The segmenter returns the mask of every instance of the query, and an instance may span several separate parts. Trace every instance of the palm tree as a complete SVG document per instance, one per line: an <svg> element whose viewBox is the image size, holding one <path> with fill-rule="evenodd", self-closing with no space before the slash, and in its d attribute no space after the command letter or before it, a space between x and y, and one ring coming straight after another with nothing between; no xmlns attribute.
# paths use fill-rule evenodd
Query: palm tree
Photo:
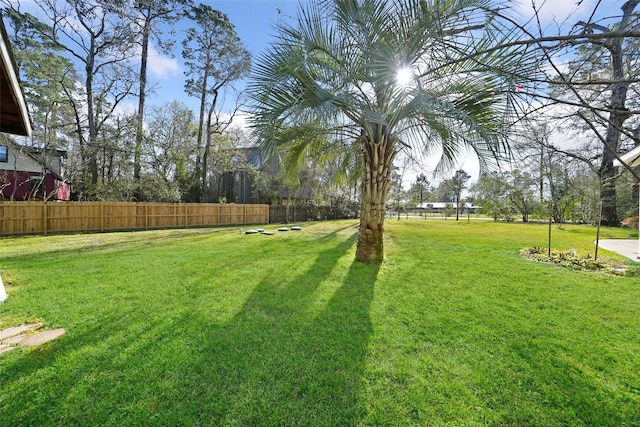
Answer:
<svg viewBox="0 0 640 427"><path fill-rule="evenodd" d="M253 104L253 123L265 152L272 154L283 150L294 157L323 150L350 160L358 153L359 162L344 163L360 165L361 211L356 261L365 262L382 262L385 202L389 191L393 161L400 150L416 150L423 154L440 156L438 171L450 168L471 149L477 154L483 166L509 153L503 126L510 122L515 98L523 92L518 79L532 63L525 46L508 42L517 36L492 2L485 0L320 0L300 7L294 25L280 24L276 39L257 61L249 87Z"/></svg>

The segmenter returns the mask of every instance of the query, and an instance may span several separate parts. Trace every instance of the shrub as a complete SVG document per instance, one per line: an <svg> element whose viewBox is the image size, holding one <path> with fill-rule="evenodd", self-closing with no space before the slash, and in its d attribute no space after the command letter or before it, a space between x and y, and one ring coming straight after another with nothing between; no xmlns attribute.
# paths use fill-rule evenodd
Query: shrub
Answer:
<svg viewBox="0 0 640 427"><path fill-rule="evenodd" d="M519 252L523 257L537 261L556 264L573 270L584 271L592 271L615 275L625 275L627 271L627 266L622 262L606 258L595 259L590 255L580 256L573 250L564 252L552 250L550 256L547 248L538 247L522 248Z"/></svg>
<svg viewBox="0 0 640 427"><path fill-rule="evenodd" d="M639 217L637 216L628 216L621 221L620 224L623 227L629 227L637 229L639 224Z"/></svg>

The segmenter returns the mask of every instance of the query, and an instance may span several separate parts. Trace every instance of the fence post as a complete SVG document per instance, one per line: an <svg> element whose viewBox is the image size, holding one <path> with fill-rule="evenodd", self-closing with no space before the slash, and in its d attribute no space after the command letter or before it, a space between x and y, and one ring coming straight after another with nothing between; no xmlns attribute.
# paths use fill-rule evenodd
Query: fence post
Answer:
<svg viewBox="0 0 640 427"><path fill-rule="evenodd" d="M188 223L188 204L184 204L185 212L185 228L188 228L189 224Z"/></svg>
<svg viewBox="0 0 640 427"><path fill-rule="evenodd" d="M148 211L149 205L147 204L145 204L145 230L148 230L149 217L149 213Z"/></svg>
<svg viewBox="0 0 640 427"><path fill-rule="evenodd" d="M104 220L105 222L104 213L104 203L102 200L100 203L100 231L103 232L104 232Z"/></svg>

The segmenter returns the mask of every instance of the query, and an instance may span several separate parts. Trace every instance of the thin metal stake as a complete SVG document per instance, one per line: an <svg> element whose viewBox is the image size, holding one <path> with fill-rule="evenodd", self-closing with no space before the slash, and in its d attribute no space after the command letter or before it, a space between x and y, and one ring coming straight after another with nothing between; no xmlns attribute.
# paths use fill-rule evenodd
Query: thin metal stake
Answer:
<svg viewBox="0 0 640 427"><path fill-rule="evenodd" d="M601 201L600 205L600 209L598 222L597 231L596 242L594 260L598 261L597 260L598 256L599 240L601 223L603 208L603 202Z"/></svg>
<svg viewBox="0 0 640 427"><path fill-rule="evenodd" d="M551 255L551 240L552 220L552 215L553 203L550 199L549 204L549 216L548 237L548 256L550 259Z"/></svg>

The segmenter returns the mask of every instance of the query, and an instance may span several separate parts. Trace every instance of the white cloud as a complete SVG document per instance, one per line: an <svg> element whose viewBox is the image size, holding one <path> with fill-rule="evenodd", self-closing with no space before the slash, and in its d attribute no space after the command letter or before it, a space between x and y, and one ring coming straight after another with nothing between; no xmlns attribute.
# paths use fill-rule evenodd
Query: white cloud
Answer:
<svg viewBox="0 0 640 427"><path fill-rule="evenodd" d="M521 0L514 3L514 9L519 13L523 20L535 17L536 13L544 30L560 26L571 26L580 20L584 20L589 18L593 12L596 5L596 0L584 0L580 1L572 0ZM603 9L598 12L606 12Z"/></svg>
<svg viewBox="0 0 640 427"><path fill-rule="evenodd" d="M130 117L137 112L137 105L130 101L121 101L114 110L113 117Z"/></svg>
<svg viewBox="0 0 640 427"><path fill-rule="evenodd" d="M154 46L150 45L149 48L148 69L153 75L162 80L167 80L173 76L180 73L181 69L180 65L176 59L164 55L157 51Z"/></svg>
<svg viewBox="0 0 640 427"><path fill-rule="evenodd" d="M240 129L248 133L250 130L248 123L248 119L250 118L251 114L242 110L236 112L233 118L233 121L231 127Z"/></svg>

